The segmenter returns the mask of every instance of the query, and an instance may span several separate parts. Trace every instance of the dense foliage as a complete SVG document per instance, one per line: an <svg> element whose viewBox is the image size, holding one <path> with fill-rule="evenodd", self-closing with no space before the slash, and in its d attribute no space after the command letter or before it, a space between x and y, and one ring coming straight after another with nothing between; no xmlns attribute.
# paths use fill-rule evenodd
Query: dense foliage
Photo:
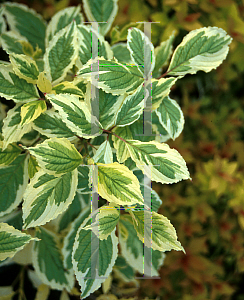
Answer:
<svg viewBox="0 0 244 300"><path fill-rule="evenodd" d="M211 295L211 299L216 299L216 297L231 294L234 290L225 282L229 279L231 285L236 283L231 279L225 277L226 266L224 261L218 269L216 263L210 263L218 256L225 256L225 250L218 252L213 256L208 252L215 248L213 244L219 245L219 242L216 243L216 236L210 238L212 230L214 223L217 232L220 228L216 222L219 219L214 212L218 209L218 191L216 200L212 203L208 203L208 198L206 191L210 188L217 191L219 187L223 188L223 182L228 182L225 176L222 183L220 180L218 187L213 188L214 183L206 183L215 181L212 177L213 170L218 169L216 177L218 181L219 172L218 165L221 165L224 155L221 154L224 150L220 150L225 143L225 138L223 134L221 141L215 145L214 140L219 139L219 133L233 131L233 127L241 125L240 121L231 128L225 117L229 116L227 106L221 110L216 102L216 111L212 110L212 100L210 97L214 91L219 97L220 93L215 92L216 87L211 80L217 78L218 81L224 82L224 86L227 90L231 79L236 78L239 71L235 67L232 73L232 77L227 80L223 69L219 72L212 76L208 74L200 76L198 80L200 87L197 92L201 92L199 99L195 97L195 86L194 81L187 76L177 83L173 90L171 95L176 95L180 91L182 95L182 99L176 96L178 103L181 103L185 117L187 122L185 135L181 136L174 142L169 142L172 148L176 148L181 153L190 169L193 182L188 184L180 183L176 185L160 187L154 185L154 187L164 201L162 207L159 211L168 217L176 227L181 241L187 253L187 258L178 252L167 255L165 263L165 268L160 269L162 278L167 277L167 280L160 281L155 279L155 285L154 294L149 296L163 295L169 299L173 299L173 294L176 299L182 299L183 294L186 300L199 294L200 299L205 299ZM241 158L236 149L241 149L242 143L233 143L231 155L227 156L228 159L235 159L236 154L240 160ZM242 118L242 112L238 107L238 101L235 100L232 107L233 117L229 120L235 120L236 116ZM167 5L179 12L184 12L182 3L175 3L168 1ZM118 29L111 30L111 43L115 45L118 41ZM233 208L241 223L241 211L240 204L234 202ZM179 33L181 33L180 29L185 27L183 23L179 22L178 13L177 17L171 18L173 23L177 25ZM211 163L208 168L199 163L199 158L203 157L206 162L209 159L213 160L211 169ZM129 26L136 26L143 30L138 24L132 24L124 29L127 29L119 35L124 42L127 37L127 31ZM149 295L146 286L151 284L149 280L144 280L142 291L144 285L144 292L141 296ZM197 214L199 204L201 210L206 211L206 216L199 220L199 216ZM119 297L120 293L127 292L122 288L116 288L113 292ZM174 205L170 205L167 199L172 199L185 199L184 203L181 201L178 202L173 200ZM240 246L234 255L239 257L238 262L243 260L242 256L238 254L242 250ZM162 41L166 40L167 34L173 32L165 27L165 37L162 37ZM136 291L139 288L134 279L133 281L136 287L126 291L130 292ZM237 223L232 232L239 232L240 223ZM216 119L214 117L217 112L219 118L214 126L211 121ZM204 175L204 169L211 170L206 172L211 178L207 180ZM223 207L220 216L225 212L229 206L227 201L225 208ZM195 251L191 261L190 250L194 248ZM213 159L213 154L219 154L221 159L217 158ZM208 232L205 227L210 219L211 219ZM152 33L152 39L155 43L154 27ZM178 135L171 132L171 137L176 138ZM29 146L27 139L21 144ZM117 269L121 271L118 259L117 261ZM172 13L171 10L165 10L164 14ZM116 57L116 52L113 50L115 58L119 59L119 53ZM183 263L175 263L175 254L177 257L178 261ZM192 238L198 238L195 243L191 242ZM228 192L229 185L226 185L226 189L223 193ZM205 87L207 83L210 87L207 92ZM161 75L154 72L154 78ZM229 163L224 162L227 171ZM206 193L205 197L195 196ZM195 145L191 146L190 142L192 143L196 142L198 147ZM187 230L191 230L191 227L194 233L190 234ZM203 175L202 177L194 174L200 174L199 169ZM173 43L172 35L168 41ZM196 28L184 28L188 31ZM211 134L208 134L208 128L211 128ZM232 165L230 172L236 169ZM205 238L200 239L203 234L205 231ZM175 289L179 292L177 295L173 292ZM232 189L239 195L236 188ZM195 199L189 202L188 198ZM243 244L239 238L238 243ZM46 139L42 134L41 139ZM166 129L166 123L162 128ZM209 119L210 110L212 115ZM183 231L184 226L188 228ZM233 209L229 209L231 214ZM189 215L191 222L189 225ZM114 141L109 140L110 144ZM99 145L99 142L93 145ZM232 267L236 261L231 264ZM114 275L119 272L113 272ZM227 145L226 149L230 150ZM206 24L210 26L210 22ZM186 82L188 87L186 90ZM223 120L221 124L219 120ZM89 143L93 143L92 139ZM205 224L204 228L201 224ZM49 230L54 231L50 227ZM204 185L203 189L200 187ZM210 212L212 208L212 215ZM187 249L185 245L189 246ZM33 51L32 56L34 59ZM202 150L201 153L198 149ZM219 26L225 28L225 26ZM239 183L241 187L241 181ZM199 268L195 267L199 265ZM125 264L125 262L120 263Z"/></svg>

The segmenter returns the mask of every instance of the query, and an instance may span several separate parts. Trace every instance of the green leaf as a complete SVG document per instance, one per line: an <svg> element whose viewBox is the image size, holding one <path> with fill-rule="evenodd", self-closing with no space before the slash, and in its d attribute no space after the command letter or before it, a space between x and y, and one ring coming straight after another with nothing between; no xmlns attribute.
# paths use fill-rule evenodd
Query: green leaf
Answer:
<svg viewBox="0 0 244 300"><path fill-rule="evenodd" d="M16 32L12 31L8 31L4 33L0 36L1 47L2 45L3 50L7 52L8 54L12 53L19 54L24 54L23 48L21 42L22 37L19 36Z"/></svg>
<svg viewBox="0 0 244 300"><path fill-rule="evenodd" d="M82 65L88 63L86 62L92 58L92 37L95 36L98 41L98 56L103 57L106 59L112 59L113 55L113 53L108 42L106 41L105 40L103 36L96 31L89 25L82 25L82 24L77 26L78 32L79 54L79 63L75 62L79 69Z"/></svg>
<svg viewBox="0 0 244 300"><path fill-rule="evenodd" d="M170 77L168 78L162 78L158 80L152 79L151 87L152 101L152 110L153 110L157 109L165 97L169 95L171 87L174 85L177 79L177 78Z"/></svg>
<svg viewBox="0 0 244 300"><path fill-rule="evenodd" d="M47 174L43 169L37 172L28 185L26 190L24 194L23 213L24 227L27 228L43 225L50 221L54 219L60 214L68 208L74 198L78 181L77 168L71 172L66 173L60 176L56 177L53 175Z"/></svg>
<svg viewBox="0 0 244 300"><path fill-rule="evenodd" d="M17 252L24 248L24 246L32 240L38 240L36 239L31 237L31 236L24 233L5 223L0 223L0 261L2 261L9 257L9 258L14 256Z"/></svg>
<svg viewBox="0 0 244 300"><path fill-rule="evenodd" d="M22 126L30 123L40 116L43 112L45 112L47 108L45 100L36 100L38 101L33 101L29 103L24 104L21 108L21 124Z"/></svg>
<svg viewBox="0 0 244 300"><path fill-rule="evenodd" d="M134 160L138 168L145 174L153 181L164 183L175 183L181 180L186 179L190 179L190 176L184 160L180 154L174 149L170 149L168 145L159 143L155 141L145 142L135 141L131 140L127 142L127 147L131 155L132 160Z"/></svg>
<svg viewBox="0 0 244 300"><path fill-rule="evenodd" d="M78 167L78 181L77 192L81 194L86 194L91 193L88 182L89 182L89 173L90 167L88 166L82 165Z"/></svg>
<svg viewBox="0 0 244 300"><path fill-rule="evenodd" d="M209 72L219 66L227 56L229 50L228 45L231 43L232 39L223 29L215 27L206 27L194 30L187 34L183 39L183 41L179 44L175 50L168 69L167 74L174 75L179 75L183 76L187 74L194 74L198 71L201 70L205 72Z"/></svg>
<svg viewBox="0 0 244 300"><path fill-rule="evenodd" d="M28 174L30 179L32 179L34 177L35 173L36 173L40 170L40 166L39 168L37 161L34 156L30 155L29 157L28 166Z"/></svg>
<svg viewBox="0 0 244 300"><path fill-rule="evenodd" d="M153 211L152 212L145 210L143 211L129 211L133 218L132 217L134 227L140 240L144 242L144 245L155 250L161 251L163 252L172 250L172 249L185 252L183 248L177 238L176 232L173 226L167 218ZM144 237L144 227L146 232ZM145 216L145 221L143 220Z"/></svg>
<svg viewBox="0 0 244 300"><path fill-rule="evenodd" d="M130 152L129 152L125 142L119 138L114 135L112 135L113 144L115 149L117 150L116 152L116 156L119 163L123 163L126 159L130 157ZM117 127L113 129L113 131L115 134L123 139L133 139L132 133L128 125L124 127Z"/></svg>
<svg viewBox="0 0 244 300"><path fill-rule="evenodd" d="M124 98L124 95L116 96L118 95L112 95L111 93L107 93L100 89L99 88L98 94L99 92L99 121L102 126L103 129L109 129L110 127L114 125L116 114L118 111ZM90 106L91 104L91 85L89 82L87 85L88 88L85 99Z"/></svg>
<svg viewBox="0 0 244 300"><path fill-rule="evenodd" d="M105 22L100 24L99 25L99 32L103 35L105 36L106 34L110 29L118 10L118 3L117 5L118 0L85 0L83 1L84 9L85 13L89 21Z"/></svg>
<svg viewBox="0 0 244 300"><path fill-rule="evenodd" d="M142 114L139 119L130 125L128 126L128 130L131 132L132 138L127 137L123 137L126 139L141 140L139 141L148 142L156 139L157 137L154 136L155 133L153 127L153 123L152 126L152 135L148 135L144 134L144 125L145 127L144 117ZM124 147L127 147L125 144ZM130 154L127 155L130 156Z"/></svg>
<svg viewBox="0 0 244 300"><path fill-rule="evenodd" d="M26 5L14 3L6 2L4 4L5 7L4 14L10 27L10 29L20 34L21 36L26 38L31 44L35 49L37 44L42 50L44 54L45 51L45 46L44 42L45 36L46 26L45 22L42 17L38 14L32 9L28 8ZM31 23L31 28L30 26Z"/></svg>
<svg viewBox="0 0 244 300"><path fill-rule="evenodd" d="M125 282L130 282L134 280L135 280L135 273L132 267L127 263L125 259L122 255L118 255L117 259L114 266L113 270L115 273L116 277L117 277L121 280Z"/></svg>
<svg viewBox="0 0 244 300"><path fill-rule="evenodd" d="M82 207L82 196L76 192L74 199L65 212L63 212L58 223L58 232L60 232L68 228L68 227L79 215L81 211Z"/></svg>
<svg viewBox="0 0 244 300"><path fill-rule="evenodd" d="M21 232L23 224L22 217L22 211L17 209L6 215L0 218L0 222L2 222L6 223L11 226L12 226L16 229L20 230Z"/></svg>
<svg viewBox="0 0 244 300"><path fill-rule="evenodd" d="M139 182L135 175L125 165L115 162L110 164L103 164L99 163L97 164L98 174L96 174L96 167L95 169L95 173L93 177L93 183L99 195L108 201L116 204L123 205L128 205L136 203L142 203L143 199L140 190ZM98 185L97 183L98 177L99 178Z"/></svg>
<svg viewBox="0 0 244 300"><path fill-rule="evenodd" d="M133 225L132 219L130 215L122 215L119 221L119 241L120 245L121 253L129 266L131 266L134 270L139 272L148 276L158 276L159 274L157 271L164 262L165 254L156 250L151 249L151 258L152 266L150 263L144 256L145 246L142 241L138 238L137 233ZM148 274L149 267L151 269ZM157 260L155 259L160 258Z"/></svg>
<svg viewBox="0 0 244 300"><path fill-rule="evenodd" d="M99 208L99 212L96 215L96 217L95 222L90 225L83 227L83 229L87 230L91 229L96 235L100 240L102 240L107 239L110 234L112 233L116 226L118 222L120 217L120 213L119 209L118 209L112 205L110 206L101 206L103 207Z"/></svg>
<svg viewBox="0 0 244 300"><path fill-rule="evenodd" d="M35 61L31 58L25 55L21 54L15 54L13 53L9 55L10 61L13 67L13 69L16 75L21 78L25 79L28 83L32 83L36 84L37 82L38 77L39 73L39 70L37 66Z"/></svg>
<svg viewBox="0 0 244 300"><path fill-rule="evenodd" d="M41 168L47 172L48 174L57 175L64 173L70 172L77 168L82 162L82 157L73 144L70 143L67 139L63 138L53 138L46 140L42 143L34 147L29 147L28 150L32 155L36 157L37 161Z"/></svg>
<svg viewBox="0 0 244 300"><path fill-rule="evenodd" d="M143 111L144 105L144 103L148 97L149 96L147 90L147 95L148 96L144 97L144 87L142 83L133 94L126 97L125 98L116 116L115 126L124 126L129 125L133 123L137 120L138 120Z"/></svg>
<svg viewBox="0 0 244 300"><path fill-rule="evenodd" d="M149 186L144 184L145 183L140 183L140 186L141 192L144 198L144 203L146 202L145 197L145 195L150 195L150 199L151 205L149 208L153 211L157 212L162 203L162 201L156 191L155 191L150 187ZM143 211L144 207L145 206L137 204L136 208L141 208Z"/></svg>
<svg viewBox="0 0 244 300"><path fill-rule="evenodd" d="M118 254L118 239L115 234L115 229L109 237L105 240L99 241L99 248L92 249L91 240L92 234L91 230L84 230L83 227L91 224L91 219L89 215L81 225L77 232L75 239L72 255L72 261L75 274L81 288L81 298L85 298L100 287L102 282L106 281L105 280L111 272ZM96 277L100 276L103 278L90 278L93 276L91 269L93 263L95 265ZM93 240L98 239L95 234Z"/></svg>
<svg viewBox="0 0 244 300"><path fill-rule="evenodd" d="M1 150L3 149L3 143L4 142L0 141L0 165L9 165L11 162L15 160L22 151L22 149L21 148L14 144L9 144L7 148L5 150Z"/></svg>
<svg viewBox="0 0 244 300"><path fill-rule="evenodd" d="M41 114L38 118L34 120L33 124L33 128L42 134L50 138L56 137L59 138L65 138L72 141L72 140L76 139L73 132L71 131L63 121L61 117L58 112L57 113L54 109L50 109Z"/></svg>
<svg viewBox="0 0 244 300"><path fill-rule="evenodd" d="M55 85L64 79L67 73L72 67L74 64L78 54L77 31L76 24L74 20L72 23L58 32L49 43L44 56L44 69L46 72L49 80Z"/></svg>
<svg viewBox="0 0 244 300"><path fill-rule="evenodd" d="M82 6L78 5L71 7L67 7L59 11L53 15L49 23L48 24L46 32L46 37L45 41L46 45L47 46L49 42L55 35L58 32L67 26L74 20L75 20L76 24L80 24L85 20L80 12L81 7Z"/></svg>
<svg viewBox="0 0 244 300"><path fill-rule="evenodd" d="M25 154L21 154L8 166L1 166L0 169L0 217L10 212L19 205L21 201L28 182L28 162Z"/></svg>
<svg viewBox="0 0 244 300"><path fill-rule="evenodd" d="M92 74L94 77L96 81L97 79L98 88L100 88L106 92L114 95L118 95L123 94L127 92L133 92L144 80L142 74L136 66L124 65L120 63L115 61L110 61L102 58L98 57L97 58L89 60L86 65L81 68L78 73L78 78L82 78L92 83ZM99 67L98 72L92 72L91 68L93 64L97 64L98 62Z"/></svg>
<svg viewBox="0 0 244 300"><path fill-rule="evenodd" d="M65 268L70 269L74 268L73 267L72 262L72 253L73 247L75 240L76 234L79 228L86 218L90 215L91 211L91 206L87 207L86 207L80 212L79 210L79 214L76 219L72 222L71 227L68 233L64 238L62 252L64 259L64 264Z"/></svg>
<svg viewBox="0 0 244 300"><path fill-rule="evenodd" d="M1 96L9 100L13 100L17 102L29 102L33 100L38 100L39 96L36 86L30 83L27 83L27 81L19 77L13 72L11 64L10 66L4 66L0 65L0 96Z"/></svg>
<svg viewBox="0 0 244 300"><path fill-rule="evenodd" d="M168 96L163 99L163 100L160 105L156 110L156 113L162 126L163 126L168 133L171 138L174 139L178 137L182 131L184 126L184 118L183 113L180 107L176 101L172 99Z"/></svg>
<svg viewBox="0 0 244 300"><path fill-rule="evenodd" d="M58 110L60 115L65 123L72 132L77 135L81 137L90 138L102 133L102 130L99 129L97 132L93 133L92 130L92 126L97 127L101 126L94 116L94 122L91 118L91 113L88 108L84 101L79 101L78 97L74 95L63 94L55 95L50 94L45 96L50 100L56 110Z"/></svg>
<svg viewBox="0 0 244 300"><path fill-rule="evenodd" d="M165 41L161 42L159 46L155 48L155 66L152 75L155 79L157 77L161 74L162 70L162 66L163 67L168 64L170 57L173 51L173 46L174 34L173 34Z"/></svg>
<svg viewBox="0 0 244 300"><path fill-rule="evenodd" d="M130 52L127 47L127 45L128 44L120 42L122 43L118 43L112 46L111 48L113 52L114 57L118 60L118 62L122 63L126 63L128 64L132 63L131 61Z"/></svg>
<svg viewBox="0 0 244 300"><path fill-rule="evenodd" d="M165 129L160 122L158 117L155 110L154 112L153 110L152 115L152 128L156 135L155 136L155 140L158 142L163 143L169 140L170 138L169 134L168 133Z"/></svg>
<svg viewBox="0 0 244 300"><path fill-rule="evenodd" d="M53 91L57 94L63 94L65 93L77 95L81 97L84 97L84 94L81 89L78 88L74 83L66 81L62 81L64 82L60 83L52 88L52 93Z"/></svg>
<svg viewBox="0 0 244 300"><path fill-rule="evenodd" d="M131 58L134 63L138 66L140 70L143 75L143 77L145 73L145 77L151 76L150 74L151 72L154 68L155 64L154 47L150 40L149 39L142 31L137 28L133 28L128 30L127 44L128 50L129 48Z"/></svg>
<svg viewBox="0 0 244 300"><path fill-rule="evenodd" d="M101 144L96 152L96 153L93 157L94 162L97 163L97 162L105 164L109 164L113 163L113 156L112 149L108 140L106 140Z"/></svg>
<svg viewBox="0 0 244 300"><path fill-rule="evenodd" d="M36 231L36 237L40 239L40 241L34 243L32 255L33 261L33 266L38 276L44 284L46 284L54 289L61 290L65 288L68 292L73 288L74 284L74 278L72 269L68 269L68 270L64 268L63 260L61 250L59 246L61 242L57 235L46 229L40 227L38 231Z"/></svg>

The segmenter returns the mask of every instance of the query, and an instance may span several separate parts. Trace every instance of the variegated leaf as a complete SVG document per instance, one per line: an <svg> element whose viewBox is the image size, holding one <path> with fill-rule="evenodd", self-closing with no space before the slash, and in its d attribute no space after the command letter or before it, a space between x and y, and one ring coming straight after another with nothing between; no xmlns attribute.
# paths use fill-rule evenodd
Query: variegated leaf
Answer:
<svg viewBox="0 0 244 300"><path fill-rule="evenodd" d="M0 169L0 215L1 216L5 215L10 212L19 205L21 201L28 182L28 161L25 154L20 155L12 162L7 166L1 166Z"/></svg>
<svg viewBox="0 0 244 300"><path fill-rule="evenodd" d="M180 107L176 101L167 96L163 100L160 105L155 111L159 119L159 121L168 133L171 138L174 139L178 137L182 131L184 126L184 118L183 113Z"/></svg>
<svg viewBox="0 0 244 300"><path fill-rule="evenodd" d="M73 267L72 262L72 253L73 247L75 240L76 234L79 228L86 218L90 215L91 211L91 206L86 206L85 208L81 210L81 211L74 221L72 223L70 229L68 233L64 238L62 252L64 259L64 264L65 268L70 269L74 268Z"/></svg>
<svg viewBox="0 0 244 300"><path fill-rule="evenodd" d="M96 49L98 52L98 56L103 57L106 59L112 59L113 57L113 53L108 42L104 40L106 39L101 35L90 26L80 24L80 25L77 26L78 32L78 36L77 34L79 46L79 62L75 62L79 69L80 68L85 64L92 58L92 54L94 50L91 48L95 46L92 44L92 40L94 36L98 41L98 49Z"/></svg>
<svg viewBox="0 0 244 300"><path fill-rule="evenodd" d="M26 149L32 154L32 155L36 157L37 161L41 168L47 172L48 174L57 175L64 173L70 172L77 168L82 162L82 157L73 144L72 144L65 138L52 138L46 140L42 143L34 147L30 147Z"/></svg>
<svg viewBox="0 0 244 300"><path fill-rule="evenodd" d="M146 210L142 211L133 211L129 211L132 216L134 227L140 240L149 248L163 252L172 250L172 249L185 252L183 248L177 238L176 232L173 226L167 218L153 211L151 212Z"/></svg>
<svg viewBox="0 0 244 300"><path fill-rule="evenodd" d="M38 101L34 101L24 104L21 108L21 125L29 124L30 123L39 117L42 113L46 111L47 108L46 103L44 100L36 100Z"/></svg>
<svg viewBox="0 0 244 300"><path fill-rule="evenodd" d="M99 211L96 216L95 222L94 222L90 225L83 227L83 229L87 230L91 229L96 235L100 240L102 240L107 239L110 234L112 233L116 226L118 222L120 217L120 212L118 207L118 209L112 205L110 206L102 206L99 210Z"/></svg>
<svg viewBox="0 0 244 300"><path fill-rule="evenodd" d="M71 7L67 7L59 11L55 14L52 17L47 27L46 34L45 43L47 47L50 40L51 41L55 34L67 26L74 20L75 20L76 24L80 24L85 20L80 12L81 7L82 6L78 5Z"/></svg>
<svg viewBox="0 0 244 300"><path fill-rule="evenodd" d="M118 239L115 234L115 230L110 234L106 240L99 241L99 247L94 249L92 246L92 230L84 230L83 227L91 224L91 218L89 217L84 220L84 221L79 228L76 235L72 255L72 262L75 274L81 288L81 298L85 298L100 287L102 282L106 281L105 280L111 272L118 254ZM95 266L95 274L92 273L92 266ZM95 234L93 240L97 238Z"/></svg>
<svg viewBox="0 0 244 300"><path fill-rule="evenodd" d="M42 169L36 173L28 185L23 197L24 198L23 209L23 213L24 227L27 228L43 225L50 221L54 219L60 214L68 208L74 198L78 181L77 169L57 177L53 175L48 174Z"/></svg>
<svg viewBox="0 0 244 300"><path fill-rule="evenodd" d="M67 126L73 133L81 137L89 138L93 137L102 133L102 130L97 128L102 125L94 118L91 122L91 113L88 108L84 101L79 101L78 96L66 94L61 94L55 95L49 94L45 96L51 101L51 102L56 110L58 110L60 115ZM93 127L98 130L94 134L92 131Z"/></svg>
<svg viewBox="0 0 244 300"><path fill-rule="evenodd" d="M7 66L0 65L0 96L1 96L9 100L13 100L17 102L29 102L33 100L38 100L39 96L36 86L30 83L23 79L18 77L13 71L11 65Z"/></svg>
<svg viewBox="0 0 244 300"><path fill-rule="evenodd" d="M74 64L78 54L77 31L76 24L74 20L67 28L64 28L58 32L56 34L53 38L49 43L44 56L44 69L46 73L48 78L54 86L64 79L67 73L72 67Z"/></svg>
<svg viewBox="0 0 244 300"><path fill-rule="evenodd" d="M177 79L177 78L170 77L168 78L162 78L158 80L154 79L152 79L151 91L152 97L152 110L154 110L158 108L160 104L163 100L163 98L169 95L171 87L174 85Z"/></svg>
<svg viewBox="0 0 244 300"><path fill-rule="evenodd" d="M155 64L154 47L153 45L147 36L142 31L137 28L133 28L128 30L127 42L127 46L130 52L130 55L132 60L138 67L145 78L148 78L148 76L152 76L150 74L154 68Z"/></svg>
<svg viewBox="0 0 244 300"><path fill-rule="evenodd" d="M21 125L21 104L17 104L16 106L8 111L7 116L3 121L3 125L2 132L4 138L3 143L3 150L10 144L14 142L16 142L20 140L24 134L30 131L32 127L32 123Z"/></svg>
<svg viewBox="0 0 244 300"><path fill-rule="evenodd" d="M41 114L38 118L33 121L33 128L42 134L50 138L56 137L59 138L63 138L63 137L71 141L75 139L76 139L73 132L69 129L65 123L64 123L60 114L53 109L50 109L45 112Z"/></svg>
<svg viewBox="0 0 244 300"><path fill-rule="evenodd" d="M187 74L195 74L197 71L201 70L205 72L209 72L219 66L227 56L229 49L228 45L231 43L232 39L223 29L215 27L205 27L198 29L194 30L189 33L184 37L182 42L176 48L173 55L168 69L166 74L175 75L179 75L183 76Z"/></svg>
<svg viewBox="0 0 244 300"><path fill-rule="evenodd" d="M5 9L4 10L4 14L6 17L11 30L16 32L27 39L35 49L37 44L42 50L44 54L45 50L45 38L46 24L41 15L37 14L34 10L29 8L25 5L16 3L5 2L4 5ZM30 28L30 23L31 24L31 31Z"/></svg>
<svg viewBox="0 0 244 300"><path fill-rule="evenodd" d="M143 76L139 69L135 66L125 65L115 61L104 60L106 59L98 57L97 58L89 60L86 65L81 68L76 76L86 80L92 83L92 76L94 76L94 79L97 80L98 88L100 88L106 92L114 95L118 95L123 94L127 92L129 93L134 91L138 86L144 82ZM98 72L92 72L92 64L98 64Z"/></svg>
<svg viewBox="0 0 244 300"><path fill-rule="evenodd" d="M24 246L32 240L39 240L31 237L31 235L26 234L5 223L0 223L0 261L2 261L7 258L13 257L17 252L24 248Z"/></svg>
<svg viewBox="0 0 244 300"><path fill-rule="evenodd" d="M74 284L74 278L72 269L65 269L63 262L63 259L60 247L61 240L58 236L53 233L45 228L39 227L39 231L36 231L36 237L41 240L34 242L33 253L32 251L33 262L33 266L37 274L41 281L49 286L54 289L58 290L62 290L65 288L68 292L73 288Z"/></svg>
<svg viewBox="0 0 244 300"><path fill-rule="evenodd" d="M175 149L171 149L167 144L159 143L155 141L145 142L138 141L132 140L128 140L127 147L131 155L131 157L135 162L137 167L153 181L164 183L175 183L184 179L191 179L185 162L181 155Z"/></svg>
<svg viewBox="0 0 244 300"><path fill-rule="evenodd" d="M142 83L133 94L126 97L125 98L117 113L116 118L115 125L118 126L124 126L129 125L133 123L137 120L138 120L143 111L145 100L149 97L147 89L146 92L146 96L144 95L145 93L143 84Z"/></svg>
<svg viewBox="0 0 244 300"><path fill-rule="evenodd" d="M94 186L98 193L102 197L108 201L120 205L128 205L136 203L143 203L143 198L140 189L139 182L135 175L125 165L115 162L110 164L105 164L97 163L94 174L92 174L93 182Z"/></svg>
<svg viewBox="0 0 244 300"><path fill-rule="evenodd" d="M39 71L38 67L33 59L25 55L21 54L15 54L11 53L9 57L15 73L19 78L21 78L25 79L28 83L32 83L36 84L38 79Z"/></svg>
<svg viewBox="0 0 244 300"><path fill-rule="evenodd" d="M85 13L88 18L89 21L104 22L100 24L99 25L99 32L103 35L105 36L106 34L110 29L118 10L118 3L117 5L118 0L85 0L83 1L84 9Z"/></svg>
<svg viewBox="0 0 244 300"><path fill-rule="evenodd" d="M16 145L14 144L9 144L7 148L4 151L3 148L3 143L4 142L0 141L0 165L9 165L11 162L15 160L22 151L22 149Z"/></svg>
<svg viewBox="0 0 244 300"><path fill-rule="evenodd" d="M24 54L23 47L21 41L22 40L27 41L26 39L22 37L14 31L8 31L4 33L0 36L1 47L2 45L3 50L7 52L8 54L12 53L19 54Z"/></svg>
<svg viewBox="0 0 244 300"><path fill-rule="evenodd" d="M109 164L113 163L113 156L112 149L108 140L106 140L101 144L96 152L96 153L93 157L94 162L97 163L97 162L105 164Z"/></svg>
<svg viewBox="0 0 244 300"><path fill-rule="evenodd" d="M161 42L159 46L155 48L155 66L152 74L154 78L157 78L160 74L162 70L162 66L163 67L168 64L170 57L172 54L173 50L173 46L174 34L173 34L165 41Z"/></svg>
<svg viewBox="0 0 244 300"><path fill-rule="evenodd" d="M157 250L151 249L151 262L144 256L145 246L142 241L138 238L137 233L133 225L132 219L130 215L123 215L119 221L119 241L121 249L121 253L125 259L127 263L135 270L147 276L159 276L158 270L163 263L165 258L165 254Z"/></svg>

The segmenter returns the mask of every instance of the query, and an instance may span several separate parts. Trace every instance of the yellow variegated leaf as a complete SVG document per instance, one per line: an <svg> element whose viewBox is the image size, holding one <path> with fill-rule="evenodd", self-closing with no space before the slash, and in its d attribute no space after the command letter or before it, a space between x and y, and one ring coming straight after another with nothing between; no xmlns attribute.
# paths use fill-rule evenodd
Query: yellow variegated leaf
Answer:
<svg viewBox="0 0 244 300"><path fill-rule="evenodd" d="M3 124L2 133L4 138L3 143L3 150L6 149L9 144L19 141L25 133L28 133L32 128L32 123L21 125L21 114L20 116L21 110L21 104L17 104L14 108L9 110L7 114L7 117L3 120Z"/></svg>
<svg viewBox="0 0 244 300"><path fill-rule="evenodd" d="M141 193L140 188L139 182L137 178L125 165L115 162L110 164L104 164L98 163L95 169L95 176L93 176L93 183L97 189L97 191L102 197L110 202L113 202L120 205L130 205L136 203L143 203L143 197ZM98 174L96 173L98 169Z"/></svg>
<svg viewBox="0 0 244 300"><path fill-rule="evenodd" d="M84 227L85 230L92 229L92 230L98 237L101 240L107 239L107 238L111 233L113 231L119 220L120 214L119 210L115 207L107 206L103 206L99 209L99 213L96 216L96 221L90 225Z"/></svg>
<svg viewBox="0 0 244 300"><path fill-rule="evenodd" d="M50 81L50 79L49 81L45 75L45 72L41 72L38 77L37 83L37 87L39 88L42 93L50 93L52 89L52 85Z"/></svg>
<svg viewBox="0 0 244 300"><path fill-rule="evenodd" d="M26 228L38 226L43 225L51 220L56 218L60 214L66 210L71 203L74 198L78 181L78 174L77 169L71 172L66 173L58 177L48 174L42 169L37 172L31 180L24 194L23 213L24 227Z"/></svg>
<svg viewBox="0 0 244 300"><path fill-rule="evenodd" d="M41 115L41 113L45 112L47 108L46 103L44 100L36 100L38 101L33 101L29 103L24 104L21 108L21 125L28 124L33 121Z"/></svg>
<svg viewBox="0 0 244 300"><path fill-rule="evenodd" d="M52 91L50 93L60 94L65 93L72 94L80 96L84 96L84 95L81 89L78 88L74 83L66 81L62 81L64 82L60 83L52 88Z"/></svg>
<svg viewBox="0 0 244 300"><path fill-rule="evenodd" d="M39 71L38 67L33 59L25 55L19 54L11 54L10 57L9 57L13 67L14 72L18 75L18 77L25 79L28 83L32 83L36 84L38 79Z"/></svg>
<svg viewBox="0 0 244 300"><path fill-rule="evenodd" d="M132 218L134 225L134 227L140 240L149 248L163 252L172 250L172 249L185 252L183 248L177 238L176 232L173 226L167 218L153 211L152 212L146 210L142 211L128 211L134 217Z"/></svg>

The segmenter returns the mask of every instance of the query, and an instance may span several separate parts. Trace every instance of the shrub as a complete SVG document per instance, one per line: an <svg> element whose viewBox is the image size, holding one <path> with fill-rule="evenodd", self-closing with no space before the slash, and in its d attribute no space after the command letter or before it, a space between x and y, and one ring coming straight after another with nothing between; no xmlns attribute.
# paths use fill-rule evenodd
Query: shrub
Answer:
<svg viewBox="0 0 244 300"><path fill-rule="evenodd" d="M80 11L80 6L63 9L54 15L48 24L34 11L23 5L5 2L1 7L1 45L9 56L9 61L0 61L0 95L7 100L1 105L2 129L0 148L0 217L0 259L7 265L12 257L21 264L32 264L37 278L52 289L68 291L71 295L76 294L75 279L80 284L81 298L85 298L98 289L112 271L127 282L133 279L136 271L147 276L156 276L165 256L164 252L172 250L184 251L173 226L167 218L157 212L162 202L157 193L146 183L151 181L168 184L191 178L185 162L178 151L169 147L165 142L178 137L183 129L184 119L180 106L169 95L172 86L186 74L194 74L200 70L208 72L218 67L226 57L231 39L224 30L216 27L206 27L194 30L187 34L172 54L173 35L154 49L149 37L138 27L128 27L121 32L114 30L114 35L127 35L127 43L116 43L112 46L104 39L117 12L117 1L102 2L98 5L86 0L83 5L88 21L104 22L100 24L84 25L84 18ZM169 63L168 70L163 73L161 68ZM99 194L99 208L97 199Z"/></svg>

